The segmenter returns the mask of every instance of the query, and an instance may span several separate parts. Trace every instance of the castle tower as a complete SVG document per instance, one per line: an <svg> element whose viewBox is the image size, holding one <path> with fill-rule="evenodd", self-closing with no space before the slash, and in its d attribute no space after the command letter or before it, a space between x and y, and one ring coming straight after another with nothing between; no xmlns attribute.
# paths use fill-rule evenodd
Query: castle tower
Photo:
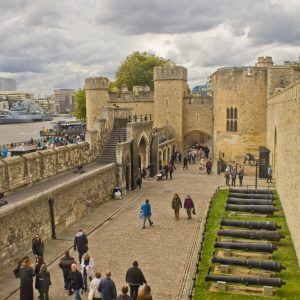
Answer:
<svg viewBox="0 0 300 300"><path fill-rule="evenodd" d="M264 57L258 57L257 60L256 67L266 67L268 68L273 66L273 62L272 57L268 56Z"/></svg>
<svg viewBox="0 0 300 300"><path fill-rule="evenodd" d="M100 117L101 113L102 106L107 106L108 102L108 82L109 84L108 78L104 77L95 77L93 78L86 78L85 82L86 100L86 111L87 129L90 129L94 127L94 121L95 117Z"/></svg>
<svg viewBox="0 0 300 300"><path fill-rule="evenodd" d="M177 67L155 67L154 70L154 127L160 128L167 127L173 132L177 141L177 149L182 150L183 144L183 99L187 94L187 69L179 66Z"/></svg>

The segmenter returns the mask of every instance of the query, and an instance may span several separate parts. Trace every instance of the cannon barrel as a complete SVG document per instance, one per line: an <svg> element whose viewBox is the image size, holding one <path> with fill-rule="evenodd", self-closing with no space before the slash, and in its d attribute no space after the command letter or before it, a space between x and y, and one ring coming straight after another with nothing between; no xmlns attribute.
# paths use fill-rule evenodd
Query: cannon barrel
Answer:
<svg viewBox="0 0 300 300"><path fill-rule="evenodd" d="M253 230L219 230L217 234L220 236L232 237L248 239L261 240L275 241L279 241L286 236L278 232L271 231L267 231L259 230L261 231Z"/></svg>
<svg viewBox="0 0 300 300"><path fill-rule="evenodd" d="M232 283L237 283L249 285L269 286L280 287L285 284L280 278L276 278L256 277L248 277L232 276L212 275L206 275L205 277L205 281L222 281Z"/></svg>
<svg viewBox="0 0 300 300"><path fill-rule="evenodd" d="M228 196L227 202L228 204L232 204L249 205L273 205L275 206L272 201L273 200L257 199L250 199L238 198L234 198L230 196L229 198Z"/></svg>
<svg viewBox="0 0 300 300"><path fill-rule="evenodd" d="M253 194L247 193L249 194L243 193L236 193L230 192L228 196L229 197L239 198L248 199L258 199L273 200L277 198L272 194Z"/></svg>
<svg viewBox="0 0 300 300"><path fill-rule="evenodd" d="M229 192L236 193L254 194L274 194L275 192L271 190L265 189L229 189Z"/></svg>
<svg viewBox="0 0 300 300"><path fill-rule="evenodd" d="M255 268L272 271L281 272L282 269L286 268L281 265L281 263L275 261L261 260L251 260L245 259L227 258L223 257L213 256L212 261L213 263L217 263L226 265L230 265L243 266L250 268Z"/></svg>
<svg viewBox="0 0 300 300"><path fill-rule="evenodd" d="M225 209L228 211L234 211L247 212L265 214L272 214L276 211L277 211L273 205L240 205L230 204L226 204Z"/></svg>
<svg viewBox="0 0 300 300"><path fill-rule="evenodd" d="M255 221L245 220L238 220L222 219L220 225L225 226L229 226L242 228L257 229L262 229L274 231L281 228L282 227L276 224L278 223L272 222Z"/></svg>
<svg viewBox="0 0 300 300"><path fill-rule="evenodd" d="M256 252L260 252L273 253L273 251L277 250L277 247L271 243L262 243L244 242L215 242L214 245L215 248L219 248L235 250L252 251Z"/></svg>

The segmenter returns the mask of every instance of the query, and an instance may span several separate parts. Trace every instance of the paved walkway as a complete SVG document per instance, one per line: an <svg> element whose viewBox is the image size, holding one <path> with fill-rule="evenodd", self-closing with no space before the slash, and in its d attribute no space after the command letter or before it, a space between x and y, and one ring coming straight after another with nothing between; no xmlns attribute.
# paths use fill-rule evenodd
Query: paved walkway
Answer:
<svg viewBox="0 0 300 300"><path fill-rule="evenodd" d="M189 170L183 170L179 166L175 172L173 180L157 181L153 179L144 181L142 189L130 192L121 200L113 200L96 209L87 216L68 228L57 240L48 241L45 246L46 251L45 256L46 261L50 266L52 285L50 289L50 299L71 299L63 289L63 280L62 273L58 266L58 258L64 250L72 246L74 234L79 226L83 227L86 232L91 232L89 236L89 252L95 261L95 271L100 271L103 275L109 268L112 272L112 278L115 282L119 293L121 288L125 283L125 273L134 260L138 260L141 268L147 280L153 291L153 299L159 300L175 299L185 277L190 253L195 237L195 233L199 227L207 201L211 197L217 186L224 184L224 177L215 175L201 175L195 165L191 165ZM180 215L180 220L176 221L171 206L172 197L176 191L183 200L186 194L190 193L195 203L197 214L192 220L187 220L185 211L181 210ZM0 275L0 299L19 299L19 292L11 293L19 287L19 281L10 273ZM148 197L152 206L154 226L143 230L139 216L140 204ZM77 259L78 255L71 250L72 255ZM86 292L81 299L87 299ZM245 180L249 185L254 183Z"/></svg>

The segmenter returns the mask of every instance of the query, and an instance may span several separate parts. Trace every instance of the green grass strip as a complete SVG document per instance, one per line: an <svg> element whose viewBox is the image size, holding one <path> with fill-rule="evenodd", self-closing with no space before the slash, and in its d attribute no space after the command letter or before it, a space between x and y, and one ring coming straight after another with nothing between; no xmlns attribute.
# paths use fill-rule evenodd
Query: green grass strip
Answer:
<svg viewBox="0 0 300 300"><path fill-rule="evenodd" d="M295 299L300 299L300 270L295 252L282 208L279 199L275 200L276 206L280 211L266 219L262 218L237 217L229 216L228 215L224 208L229 190L220 190L212 202L208 218L202 252L202 260L199 267L199 271L195 289L194 299L209 300L216 300L220 299L224 300L265 299L286 299L290 300ZM273 253L273 260L280 262L286 269L281 271L276 277L280 277L287 284L281 288L277 288L276 296L272 297L254 296L247 296L236 294L232 294L221 292L209 292L211 282L205 282L204 278L207 273L210 266L212 265L211 260L214 250L214 242L217 236L217 231L219 230L222 217L233 219L242 219L264 221L273 221L281 226L280 232L284 234L285 238L275 243L279 249Z"/></svg>

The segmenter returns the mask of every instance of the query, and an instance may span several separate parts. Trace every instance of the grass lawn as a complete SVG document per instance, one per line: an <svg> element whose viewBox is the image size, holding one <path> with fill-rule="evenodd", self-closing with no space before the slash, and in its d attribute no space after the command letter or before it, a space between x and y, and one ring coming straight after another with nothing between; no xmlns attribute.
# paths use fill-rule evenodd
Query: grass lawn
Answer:
<svg viewBox="0 0 300 300"><path fill-rule="evenodd" d="M217 236L217 232L220 227L220 222L222 217L233 219L244 219L240 217L228 217L228 215L224 208L227 198L228 190L221 190L212 202L211 208L207 222L205 237L202 252L202 260L199 267L199 271L195 289L194 299L208 300L211 299L234 300L239 299L264 299L268 298L273 299L300 299L300 270L291 238L279 200L275 200L276 206L279 210L275 216L271 216L266 219L261 218L257 219L253 218L250 220L267 221L274 221L281 226L280 232L286 235L280 242L275 242L278 248L273 254L273 259L281 263L286 269L281 271L276 277L279 277L287 284L277 289L276 296L272 297L248 296L218 292L210 292L209 290L211 283L204 280L205 275L206 275L211 264L211 260L214 250L214 242Z"/></svg>

